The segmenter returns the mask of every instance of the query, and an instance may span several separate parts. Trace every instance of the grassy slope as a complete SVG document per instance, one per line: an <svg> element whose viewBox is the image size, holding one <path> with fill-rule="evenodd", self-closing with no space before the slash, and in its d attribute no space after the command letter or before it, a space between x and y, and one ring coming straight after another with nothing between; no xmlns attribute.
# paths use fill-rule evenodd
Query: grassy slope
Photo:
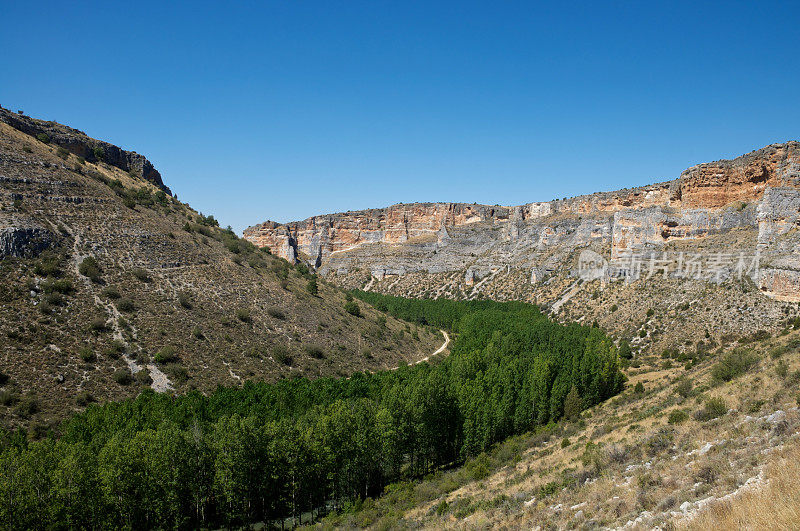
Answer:
<svg viewBox="0 0 800 531"><path fill-rule="evenodd" d="M372 526L378 528L401 525L428 528L552 527L567 528L631 526L640 529L686 527L708 528L708 523L724 516L730 522L759 513L757 521L784 529L796 513L797 479L780 473L781 463L797 453L796 434L800 421L797 409L797 387L800 377L800 332L792 331L786 335L747 345L758 355L758 365L726 384L715 381L710 375L721 354L712 355L689 370L659 357L642 357L639 369L629 369L629 387L622 395L584 412L582 418L509 440L459 469L441 472L421 482L395 485L380 500L369 500L354 513L329 517L324 527ZM694 417L713 397L722 398L730 411L715 419L699 420ZM760 490L764 467L771 463L766 474L777 478L769 487L779 493L777 497ZM685 398L678 393L680 382L691 381L691 390ZM685 421L670 423L670 415L679 410L686 412ZM641 381L646 391L638 395L633 389Z"/></svg>
<svg viewBox="0 0 800 531"><path fill-rule="evenodd" d="M363 369L376 370L427 356L441 344L441 335L435 330L407 325L363 305L361 318L344 312L345 293L320 281L318 297L305 290L309 280L283 260L244 247L236 254L224 245L227 237L220 229L198 228L199 215L188 206L170 198L166 205L128 206L106 182L117 178L127 190L146 187L152 194L158 189L136 177L101 163L80 165L74 154L60 159L55 148L0 123L0 226L40 225L58 235L55 253L62 278L71 282L74 290L44 310L46 276L35 269L40 260L7 258L0 265L0 371L11 378L0 389L0 421L5 425L33 425L41 429L93 399L100 401L134 395L142 385L149 385L147 377L122 386L113 375L126 369L125 355L153 377L162 371L177 392L192 388L211 390L219 384L236 385L247 378L274 380L293 376L342 375ZM78 274L78 266L85 256L95 257L102 272L98 283ZM168 345L176 350L177 362L156 363L153 356ZM107 288L117 289L122 299L109 298ZM93 321L105 322L105 330L91 330ZM121 309L121 299L130 300L132 309ZM114 351L121 341L124 352Z"/></svg>

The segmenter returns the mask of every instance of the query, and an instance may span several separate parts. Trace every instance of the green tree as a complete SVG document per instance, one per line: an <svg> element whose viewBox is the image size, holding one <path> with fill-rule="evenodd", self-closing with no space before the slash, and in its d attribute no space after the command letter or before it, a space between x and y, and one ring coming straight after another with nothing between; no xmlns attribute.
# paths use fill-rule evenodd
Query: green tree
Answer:
<svg viewBox="0 0 800 531"><path fill-rule="evenodd" d="M309 280L306 286L306 290L313 296L317 296L318 294L318 285L316 276L312 276Z"/></svg>
<svg viewBox="0 0 800 531"><path fill-rule="evenodd" d="M570 390L565 399L564 406L564 417L569 420L574 420L579 416L583 408L582 400L579 395L576 387L573 385Z"/></svg>

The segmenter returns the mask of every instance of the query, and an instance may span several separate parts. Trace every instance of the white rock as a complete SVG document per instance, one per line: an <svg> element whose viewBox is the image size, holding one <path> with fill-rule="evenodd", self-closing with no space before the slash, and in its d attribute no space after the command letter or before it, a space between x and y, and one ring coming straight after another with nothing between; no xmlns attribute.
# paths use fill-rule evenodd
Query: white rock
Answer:
<svg viewBox="0 0 800 531"><path fill-rule="evenodd" d="M772 414L766 417L765 421L766 420L771 423L776 423L780 422L784 420L786 416L785 412L781 410L777 410Z"/></svg>
<svg viewBox="0 0 800 531"><path fill-rule="evenodd" d="M711 442L707 443L701 448L698 450L699 455L705 455L714 446Z"/></svg>

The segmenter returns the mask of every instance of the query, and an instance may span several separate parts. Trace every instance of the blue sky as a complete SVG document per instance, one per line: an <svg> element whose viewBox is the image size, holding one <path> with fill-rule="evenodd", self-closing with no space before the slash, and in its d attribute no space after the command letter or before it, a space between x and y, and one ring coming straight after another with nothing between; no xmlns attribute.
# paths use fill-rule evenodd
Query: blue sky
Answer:
<svg viewBox="0 0 800 531"><path fill-rule="evenodd" d="M800 138L800 3L602 2L326 2L180 3L143 1L125 4L0 0L4 23L0 38L0 105L38 117L56 120L149 157L181 200L239 230L266 219L289 221L322 213L384 206L398 202L441 201L518 204L643 184L677 177L684 168L700 162L733 157L774 142Z"/></svg>

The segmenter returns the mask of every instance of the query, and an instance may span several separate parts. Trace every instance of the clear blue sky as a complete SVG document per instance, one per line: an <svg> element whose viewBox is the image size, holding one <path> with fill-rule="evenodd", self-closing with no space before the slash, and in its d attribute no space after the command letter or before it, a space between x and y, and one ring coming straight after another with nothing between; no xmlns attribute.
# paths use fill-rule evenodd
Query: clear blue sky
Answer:
<svg viewBox="0 0 800 531"><path fill-rule="evenodd" d="M417 201L446 201L517 204L668 180L695 163L737 156L770 143L800 138L800 11L799 2L627 2L549 2L470 2L296 1L219 4L156 2L97 3L0 0L0 105L58 121L147 156L182 200L238 230L266 219L289 221L316 214Z"/></svg>

